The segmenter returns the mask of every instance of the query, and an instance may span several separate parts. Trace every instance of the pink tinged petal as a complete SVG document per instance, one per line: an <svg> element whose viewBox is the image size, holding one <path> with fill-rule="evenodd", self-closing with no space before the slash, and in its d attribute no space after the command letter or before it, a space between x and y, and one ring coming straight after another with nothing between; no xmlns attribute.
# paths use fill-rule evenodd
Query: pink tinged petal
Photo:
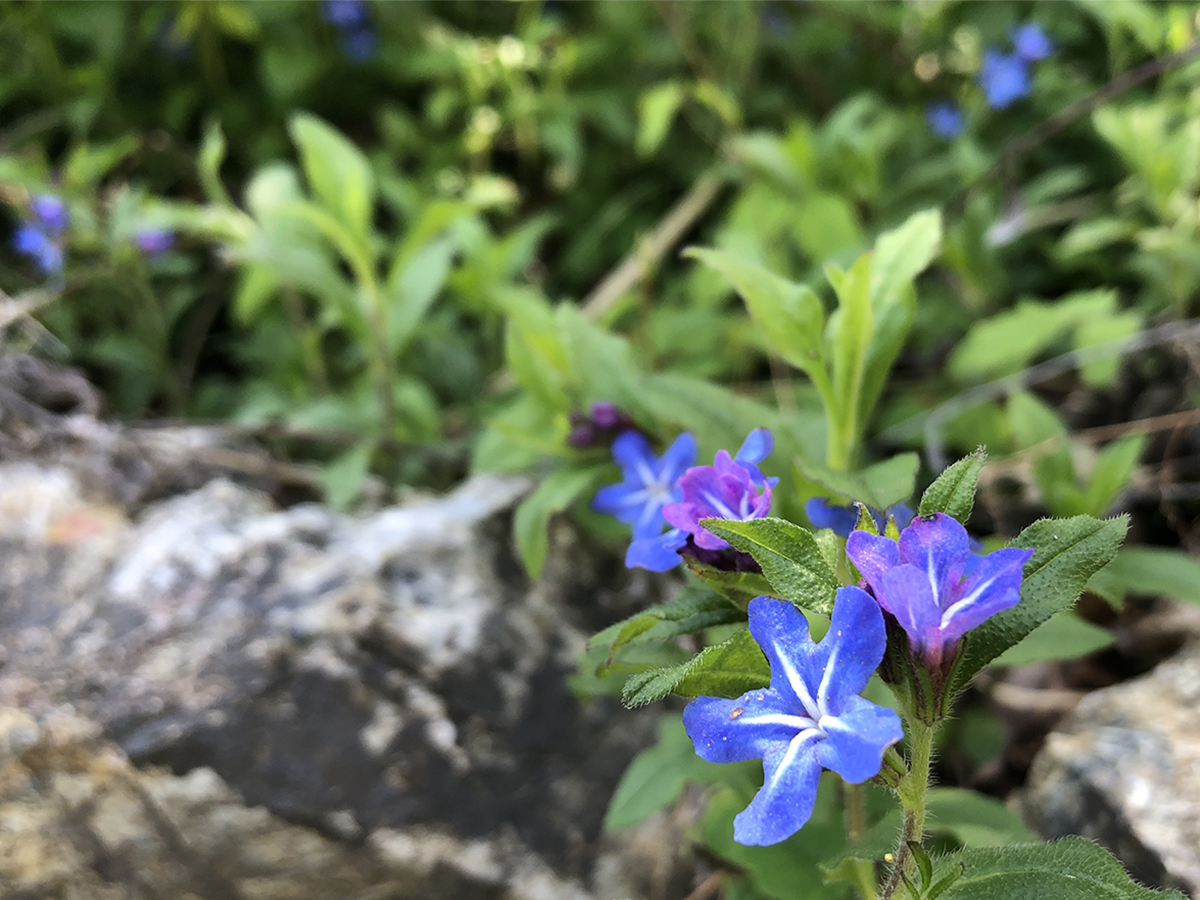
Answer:
<svg viewBox="0 0 1200 900"><path fill-rule="evenodd" d="M767 658L771 671L771 690L794 701L794 710L806 714L815 721L820 718L821 712L816 699L821 672L817 646L811 641L807 619L794 605L789 602L763 596L752 600L748 608L750 633Z"/></svg>
<svg viewBox="0 0 1200 900"><path fill-rule="evenodd" d="M736 461L754 464L760 462L770 455L773 449L773 434L769 429L761 428L752 430L735 456Z"/></svg>
<svg viewBox="0 0 1200 900"><path fill-rule="evenodd" d="M847 540L846 551L849 558L878 597L878 586L884 573L900 564L899 548L897 542L889 538L871 534L866 531L856 530L851 533Z"/></svg>
<svg viewBox="0 0 1200 900"><path fill-rule="evenodd" d="M677 482L687 468L694 465L697 454L697 446L694 437L688 432L682 432L662 456L658 469L661 481L666 484L671 484Z"/></svg>
<svg viewBox="0 0 1200 900"><path fill-rule="evenodd" d="M969 555L969 540L965 528L952 517L941 513L936 513L931 516L916 517L900 535L899 544L901 562L917 567L924 573L936 602L941 610L950 607L952 593L962 577L963 568Z"/></svg>
<svg viewBox="0 0 1200 900"><path fill-rule="evenodd" d="M612 454L614 459L624 472L627 480L644 485L655 482L654 473L657 462L648 439L637 431L626 431L617 437L612 444Z"/></svg>
<svg viewBox="0 0 1200 900"><path fill-rule="evenodd" d="M860 693L882 660L886 647L886 630L882 614L877 603L869 594L857 587L842 587L837 592L829 630L818 646L818 660L823 667L816 695L818 706L822 714L838 714L844 697Z"/></svg>
<svg viewBox="0 0 1200 900"><path fill-rule="evenodd" d="M941 610L935 598L926 572L912 565L901 565L884 572L875 588L875 597L883 608L892 614L909 637L911 645L920 650L940 652L942 640L940 636Z"/></svg>
<svg viewBox="0 0 1200 900"><path fill-rule="evenodd" d="M683 715L684 726L695 747L696 754L706 761L717 763L735 762L763 758L777 745L786 744L804 730L816 728L813 720L797 713L793 701L769 689L751 691L734 700L709 697L698 697L685 708Z"/></svg>
<svg viewBox="0 0 1200 900"><path fill-rule="evenodd" d="M816 756L816 749L822 739L816 729L799 733L789 743L776 745L764 759L764 784L748 807L734 818L734 840L744 845L771 845L782 841L794 834L808 821L815 803L821 768Z"/></svg>
<svg viewBox="0 0 1200 900"><path fill-rule="evenodd" d="M699 530L697 510L694 503L678 502L665 505L662 511L663 518L675 528L692 533Z"/></svg>
<svg viewBox="0 0 1200 900"><path fill-rule="evenodd" d="M820 765L837 773L850 783L861 783L879 773L884 751L903 737L903 726L896 713L857 696L847 697L840 715L823 717L819 724L827 738L817 746L817 759Z"/></svg>
<svg viewBox="0 0 1200 900"><path fill-rule="evenodd" d="M954 641L998 612L1016 605L1020 599L1019 593L1023 575L1022 566L1033 556L1033 551L1013 548L995 551L981 558L973 574L962 582L955 592L954 601L942 614L941 625L944 641Z"/></svg>

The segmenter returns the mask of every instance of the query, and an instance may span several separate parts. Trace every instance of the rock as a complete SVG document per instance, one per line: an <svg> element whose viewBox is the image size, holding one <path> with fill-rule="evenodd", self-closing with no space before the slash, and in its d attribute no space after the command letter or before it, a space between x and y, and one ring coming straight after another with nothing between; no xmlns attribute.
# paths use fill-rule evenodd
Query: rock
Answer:
<svg viewBox="0 0 1200 900"><path fill-rule="evenodd" d="M5 898L306 900L310 898L582 900L681 895L691 874L677 859L687 821L665 816L627 835L603 836L599 830L608 798L631 755L654 738L655 711L623 711L613 698L580 704L563 683L589 634L626 612L629 599L607 588L622 574L617 562L585 545L565 526L556 530L545 576L531 585L511 552L510 510L529 487L522 479L476 476L448 495L356 517L310 503L280 507L268 492L222 477L190 489L195 472L164 481L149 462L130 484L86 435L110 433L87 410L46 414L67 440L0 441L0 891ZM24 429L41 414L20 417Z"/></svg>
<svg viewBox="0 0 1200 900"><path fill-rule="evenodd" d="M1141 678L1088 694L1050 736L1033 764L1022 802L1029 822L1047 839L1076 833L1097 840L1121 859L1136 878L1148 884L1176 888L1200 897L1200 733L1200 643L1191 645Z"/></svg>

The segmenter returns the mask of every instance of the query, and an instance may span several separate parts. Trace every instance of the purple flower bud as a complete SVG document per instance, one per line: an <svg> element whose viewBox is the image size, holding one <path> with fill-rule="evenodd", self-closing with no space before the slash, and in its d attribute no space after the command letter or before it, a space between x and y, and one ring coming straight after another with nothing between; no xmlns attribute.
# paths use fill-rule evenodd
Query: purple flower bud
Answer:
<svg viewBox="0 0 1200 900"><path fill-rule="evenodd" d="M157 256L165 253L173 247L175 240L174 232L168 229L152 228L139 231L135 236L134 241L140 251L147 256Z"/></svg>
<svg viewBox="0 0 1200 900"><path fill-rule="evenodd" d="M594 428L589 424L577 424L570 432L566 441L569 446L575 449L587 449L596 445L598 436Z"/></svg>
<svg viewBox="0 0 1200 900"><path fill-rule="evenodd" d="M593 404L591 408L591 421L599 428L603 430L610 430L616 428L623 421L624 417L616 405L608 401L600 401Z"/></svg>

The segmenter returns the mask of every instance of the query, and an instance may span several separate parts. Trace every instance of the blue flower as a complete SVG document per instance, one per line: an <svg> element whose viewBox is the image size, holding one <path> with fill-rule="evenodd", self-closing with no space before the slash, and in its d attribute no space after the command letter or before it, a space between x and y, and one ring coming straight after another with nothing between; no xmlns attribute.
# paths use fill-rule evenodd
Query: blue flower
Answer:
<svg viewBox="0 0 1200 900"><path fill-rule="evenodd" d="M69 216L67 206L59 197L47 194L32 197L30 205L35 216L46 232L51 235L61 234L67 227Z"/></svg>
<svg viewBox="0 0 1200 900"><path fill-rule="evenodd" d="M621 521L631 524L634 540L658 537L664 528L662 507L682 497L678 483L685 470L694 463L697 452L694 436L687 432L680 434L661 458L655 456L647 438L636 431L625 431L612 444L613 457L622 470L624 479L621 483L605 486L598 491L591 504L594 510L612 515Z"/></svg>
<svg viewBox="0 0 1200 900"><path fill-rule="evenodd" d="M63 249L60 241L48 235L43 229L33 225L25 224L18 228L14 234L12 244L15 251L34 260L43 273L47 275L56 274L61 271L63 264Z"/></svg>
<svg viewBox="0 0 1200 900"><path fill-rule="evenodd" d="M134 237L135 244L142 253L148 256L157 256L165 253L173 247L176 238L172 230L159 228L150 228L139 231Z"/></svg>
<svg viewBox="0 0 1200 900"><path fill-rule="evenodd" d="M698 696L683 712L684 725L698 755L706 761L721 763L763 758L764 784L749 806L734 818L734 840L745 845L770 845L784 840L800 829L811 815L822 768L830 769L850 783L860 783L878 774L886 748L904 736L897 713L858 697L883 657L887 634L880 609L867 593L857 587L842 587L837 593L830 628L822 642L812 642L804 615L791 603L761 596L749 604L749 630L771 664L770 688L752 690L733 700Z"/></svg>
<svg viewBox="0 0 1200 900"><path fill-rule="evenodd" d="M1030 559L1034 551L1015 548L1000 549L973 560L967 531L952 517L940 513L916 518L900 535L899 541L861 531L851 533L845 550L881 607L893 616L908 635L911 650L934 670L948 659L960 637L992 616L1019 603L1023 564Z"/></svg>
<svg viewBox="0 0 1200 900"><path fill-rule="evenodd" d="M373 57L378 47L378 37L372 29L366 27L344 32L341 42L343 53L349 61L356 63L362 63Z"/></svg>
<svg viewBox="0 0 1200 900"><path fill-rule="evenodd" d="M988 104L995 109L1003 109L1030 93L1030 84L1028 67L1025 61L1016 54L1004 54L989 48L985 53L979 76L979 82L984 91Z"/></svg>
<svg viewBox="0 0 1200 900"><path fill-rule="evenodd" d="M1049 57L1054 52L1054 44L1038 24L1031 22L1015 28L1010 34L1016 55L1022 60L1028 63L1038 62Z"/></svg>
<svg viewBox="0 0 1200 900"><path fill-rule="evenodd" d="M936 136L949 140L955 138L962 132L964 125L964 118L962 112L955 103L948 101L941 101L930 104L927 109L927 122L930 129Z"/></svg>
<svg viewBox="0 0 1200 900"><path fill-rule="evenodd" d="M813 527L830 529L840 536L847 537L853 532L858 522L859 512L856 506L829 503L825 498L815 497L806 501L805 512ZM904 529L911 521L916 513L903 502L890 507L885 513L870 507L869 511L878 529L881 533L885 528L889 517L894 518L898 529Z"/></svg>
<svg viewBox="0 0 1200 900"><path fill-rule="evenodd" d="M325 0L322 4L322 17L328 22L341 29L349 29L364 24L369 20L370 14L366 3L361 0Z"/></svg>

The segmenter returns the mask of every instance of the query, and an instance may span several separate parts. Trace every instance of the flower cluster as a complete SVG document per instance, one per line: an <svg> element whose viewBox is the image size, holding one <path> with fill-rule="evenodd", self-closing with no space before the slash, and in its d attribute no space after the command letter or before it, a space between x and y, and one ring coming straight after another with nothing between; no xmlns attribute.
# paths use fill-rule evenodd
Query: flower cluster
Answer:
<svg viewBox="0 0 1200 900"><path fill-rule="evenodd" d="M1030 66L1049 57L1054 49L1053 43L1037 23L1028 23L1013 30L1010 35L1014 51L1005 53L990 47L985 52L978 78L988 105L995 109L1004 109L1031 91Z"/></svg>
<svg viewBox="0 0 1200 900"><path fill-rule="evenodd" d="M761 845L779 843L803 827L811 814L822 768L832 770L849 783L860 783L879 774L887 748L904 737L898 715L859 696L886 653L885 613L893 617L907 634L910 654L932 672L951 661L961 636L996 613L1018 603L1023 567L1034 551L1013 548L998 550L978 558L970 575L971 553L967 531L954 519L941 513L913 518L896 540L861 530L850 533L846 554L863 575L860 585L838 589L829 630L820 643L811 641L806 618L789 602L759 596L749 604L749 631L770 663L770 687L749 691L734 700L699 696L684 711L684 723L698 756L713 763L763 759L764 783L749 806L734 819L734 839L742 844Z"/></svg>
<svg viewBox="0 0 1200 900"><path fill-rule="evenodd" d="M364 0L323 0L322 13L325 20L341 32L341 42L343 53L351 62L362 63L374 56L378 45L378 37L372 25L369 7Z"/></svg>
<svg viewBox="0 0 1200 900"><path fill-rule="evenodd" d="M45 275L58 275L63 267L64 256L63 239L69 220L69 214L65 203L57 196L45 194L33 197L30 204L32 219L21 225L14 234L13 247L18 252L33 259Z"/></svg>
<svg viewBox="0 0 1200 900"><path fill-rule="evenodd" d="M156 228L149 228L138 231L134 237L134 242L137 247L145 256L152 257L160 256L166 253L174 246L175 238L174 232L168 229Z"/></svg>
<svg viewBox="0 0 1200 900"><path fill-rule="evenodd" d="M588 414L577 412L571 414L571 431L567 438L567 444L576 449L585 449L610 442L615 434L627 431L634 427L632 420L610 401L600 401L593 404Z"/></svg>
<svg viewBox="0 0 1200 900"><path fill-rule="evenodd" d="M734 457L721 449L711 466L692 466L696 453L695 439L688 433L682 434L661 458L655 457L647 439L635 431L625 432L614 441L612 451L625 476L623 482L600 489L593 502L593 508L633 524L633 540L626 554L626 565L664 572L679 564L681 551L707 562L722 562L712 554L732 550L729 544L699 524L703 518L719 518L743 521L768 515L771 503L771 491L778 479L766 478L757 466L773 450L773 436L767 428L752 431Z"/></svg>

